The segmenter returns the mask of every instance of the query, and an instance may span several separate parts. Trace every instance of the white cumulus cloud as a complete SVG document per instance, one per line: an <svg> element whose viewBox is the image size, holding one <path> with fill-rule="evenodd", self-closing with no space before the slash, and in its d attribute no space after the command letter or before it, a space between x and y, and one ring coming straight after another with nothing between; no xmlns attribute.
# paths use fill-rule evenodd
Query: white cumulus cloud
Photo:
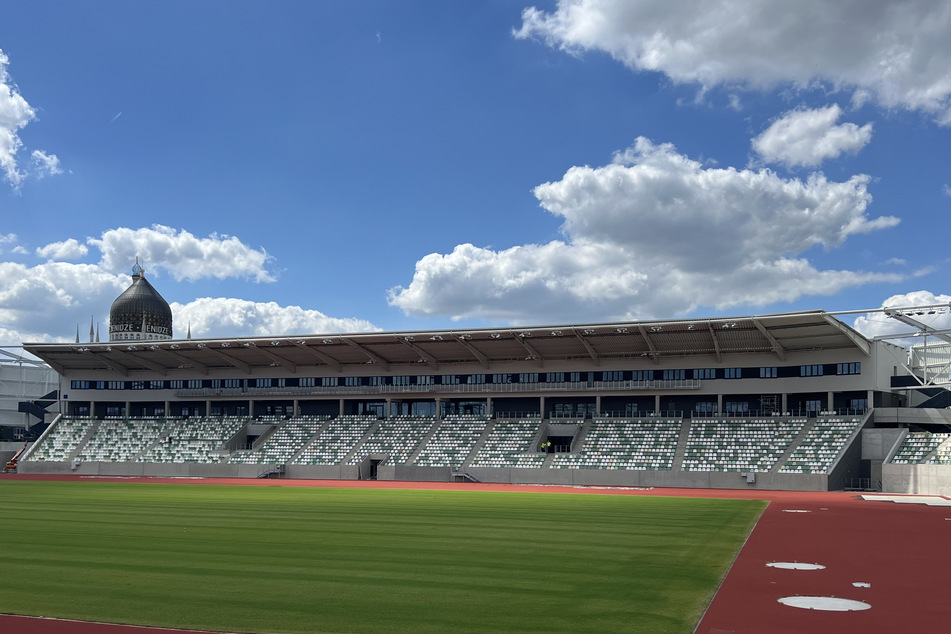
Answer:
<svg viewBox="0 0 951 634"><path fill-rule="evenodd" d="M792 110L783 114L751 142L754 150L766 163L780 163L792 167L814 167L820 165L824 160L837 157L844 153L856 153L871 141L873 125L869 123L860 127L854 123L835 124L843 113L837 103L824 108Z"/></svg>
<svg viewBox="0 0 951 634"><path fill-rule="evenodd" d="M19 137L19 131L35 118L35 111L21 95L12 81L7 70L10 58L0 49L0 168L3 172L5 180L15 188L19 187L25 177L24 173L20 171L17 161L17 155L23 145Z"/></svg>
<svg viewBox="0 0 951 634"><path fill-rule="evenodd" d="M859 332L868 337L881 337L915 332L915 327L900 322L881 313L868 313L855 319L854 326ZM923 306L951 306L951 295L945 294L937 294L930 291L922 290L890 296L882 302L881 308L893 308ZM932 315L925 311L923 315L911 315L912 318L930 327L943 330L951 329L951 310L936 310ZM894 342L903 345L922 343L920 339Z"/></svg>
<svg viewBox="0 0 951 634"><path fill-rule="evenodd" d="M112 302L129 284L128 276L109 273L94 265L50 261L33 267L11 262L0 262L0 325L9 331L19 333L23 340L60 341L74 339L76 326L80 325L84 340L88 338L88 329L91 317L97 321L104 321L103 314L107 314Z"/></svg>
<svg viewBox="0 0 951 634"><path fill-rule="evenodd" d="M855 104L871 99L888 108L900 108L931 113L941 125L951 123L951 3L928 0L910 0L898 3L861 0L801 0L793 3L782 0L684 0L672 3L666 0L561 0L551 13L532 7L523 10L521 26L513 32L519 38L540 38L551 46L576 54L589 50L605 52L634 70L662 72L675 82L696 84L705 90L718 86L765 89L783 85L806 86L818 83L835 90L851 91Z"/></svg>
<svg viewBox="0 0 951 634"><path fill-rule="evenodd" d="M613 163L599 167L571 167L560 181L540 185L533 191L543 208L564 220L562 230L567 240L495 251L465 243L448 254L430 254L418 261L411 284L389 290L389 302L411 315L551 323L576 316L589 319L624 319L683 314L704 306L722 309L737 306L760 306L796 299L804 295L826 295L871 282L902 279L898 274L816 269L803 254L816 247L830 249L841 246L850 236L895 226L900 220L889 216L870 218L866 213L871 197L867 190L868 177L859 174L844 182L834 182L817 173L804 180L782 178L768 170L707 167L678 153L671 144L656 145L641 137L634 146L616 155Z"/></svg>
<svg viewBox="0 0 951 634"><path fill-rule="evenodd" d="M88 247L80 243L74 238L70 238L64 241L51 243L42 247L36 249L36 253L41 257L57 260L75 260L84 257L88 252Z"/></svg>
<svg viewBox="0 0 951 634"><path fill-rule="evenodd" d="M232 298L206 298L197 299L186 304L172 303L175 338L183 339L190 328L193 338L238 337L243 336L267 336L322 333L365 332L381 330L368 321L354 318L338 318L330 317L318 311L305 309L298 306L281 306L274 302L256 302Z"/></svg>
<svg viewBox="0 0 951 634"><path fill-rule="evenodd" d="M149 228L116 228L104 232L99 239L90 238L86 241L102 252L101 267L113 271L128 270L137 257L147 270L161 269L170 273L175 279L192 281L204 278L217 278L247 277L259 282L271 282L275 279L265 266L272 260L264 249L254 249L233 236L213 234L205 238L199 238L187 231L156 224Z"/></svg>
<svg viewBox="0 0 951 634"><path fill-rule="evenodd" d="M31 155L34 167L34 173L38 179L47 176L59 174L63 171L61 167L59 158L55 155L44 152L40 150L34 150Z"/></svg>

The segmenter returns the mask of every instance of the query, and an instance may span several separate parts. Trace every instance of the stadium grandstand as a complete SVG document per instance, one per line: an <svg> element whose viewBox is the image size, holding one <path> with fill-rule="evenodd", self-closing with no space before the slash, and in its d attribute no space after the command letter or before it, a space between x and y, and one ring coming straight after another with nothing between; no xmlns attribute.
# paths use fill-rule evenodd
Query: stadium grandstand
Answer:
<svg viewBox="0 0 951 634"><path fill-rule="evenodd" d="M883 338L868 339L834 315L822 310L750 316L500 328L197 339L172 337L171 311L136 263L131 286L112 304L108 343L90 331L90 342L23 344L24 353L42 360L56 375L43 415L44 431L17 460L19 472L128 476L274 477L432 481L466 480L503 483L782 489L816 491L850 488L891 492L944 493L951 491L951 438L946 343L931 346L945 366L937 368L924 351L912 351ZM918 330L915 310L890 309L886 314Z"/></svg>

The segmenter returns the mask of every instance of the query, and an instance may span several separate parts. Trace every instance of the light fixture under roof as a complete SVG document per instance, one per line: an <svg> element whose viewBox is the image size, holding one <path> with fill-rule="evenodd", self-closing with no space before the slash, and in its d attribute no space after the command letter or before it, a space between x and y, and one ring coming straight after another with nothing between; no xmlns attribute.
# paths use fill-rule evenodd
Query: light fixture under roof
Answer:
<svg viewBox="0 0 951 634"><path fill-rule="evenodd" d="M584 329L583 332L584 335L588 335L595 334L596 331L593 329Z"/></svg>
<svg viewBox="0 0 951 634"><path fill-rule="evenodd" d="M563 332L560 330L555 330L551 331L550 335L554 337L558 337L563 336Z"/></svg>
<svg viewBox="0 0 951 634"><path fill-rule="evenodd" d="M322 341L323 344L333 344L334 342L334 340L330 338L324 338Z"/></svg>
<svg viewBox="0 0 951 634"><path fill-rule="evenodd" d="M180 345L178 344L172 344L168 347L171 349L176 350L180 349Z"/></svg>
<svg viewBox="0 0 951 634"><path fill-rule="evenodd" d="M138 349L138 347L129 345L131 346L127 346L126 349L128 351L137 351Z"/></svg>
<svg viewBox="0 0 951 634"><path fill-rule="evenodd" d="M199 343L195 346L199 349L204 349L206 346L207 345L203 343Z"/></svg>
<svg viewBox="0 0 951 634"><path fill-rule="evenodd" d="M415 337L413 336L408 335L403 337L404 341L411 342L415 340Z"/></svg>
<svg viewBox="0 0 951 634"><path fill-rule="evenodd" d="M440 335L434 335L429 338L433 341L442 341L443 339L444 338Z"/></svg>
<svg viewBox="0 0 951 634"><path fill-rule="evenodd" d="M88 352L91 350L87 347L81 347L77 349L79 352L84 353Z"/></svg>
<svg viewBox="0 0 951 634"><path fill-rule="evenodd" d="M502 335L499 333L491 333L490 336L491 339L500 339Z"/></svg>
<svg viewBox="0 0 951 634"><path fill-rule="evenodd" d="M616 327L616 332L620 334L628 333L628 331L629 331L627 327L618 327L617 329Z"/></svg>
<svg viewBox="0 0 951 634"><path fill-rule="evenodd" d="M270 342L270 345L276 347L281 345L281 342L276 340Z"/></svg>

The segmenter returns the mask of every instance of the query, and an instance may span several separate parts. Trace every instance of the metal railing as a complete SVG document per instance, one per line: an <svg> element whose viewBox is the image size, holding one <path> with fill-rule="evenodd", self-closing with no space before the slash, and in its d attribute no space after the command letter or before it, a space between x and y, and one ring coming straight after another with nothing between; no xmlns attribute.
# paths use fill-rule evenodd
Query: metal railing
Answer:
<svg viewBox="0 0 951 634"><path fill-rule="evenodd" d="M198 388L175 390L176 398L263 396L374 395L389 394L493 394L547 392L587 392L665 390L699 390L702 382L696 379L676 379L677 380L607 381L545 383L540 382L492 384L488 383L468 384L387 385L353 386L262 387L232 388Z"/></svg>

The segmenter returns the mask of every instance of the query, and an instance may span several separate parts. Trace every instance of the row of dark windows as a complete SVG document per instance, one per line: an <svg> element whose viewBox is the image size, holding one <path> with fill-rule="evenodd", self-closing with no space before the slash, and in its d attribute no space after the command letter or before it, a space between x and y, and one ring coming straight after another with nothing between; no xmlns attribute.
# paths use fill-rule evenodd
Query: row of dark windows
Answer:
<svg viewBox="0 0 951 634"><path fill-rule="evenodd" d="M73 389L118 390L232 388L337 387L484 384L582 383L666 380L699 380L807 377L829 375L849 375L861 373L861 362L854 363L820 364L780 367L714 368L619 371L474 374L470 375L418 375L355 377L304 377L282 378L165 380L133 381L96 381L74 380L70 384Z"/></svg>

